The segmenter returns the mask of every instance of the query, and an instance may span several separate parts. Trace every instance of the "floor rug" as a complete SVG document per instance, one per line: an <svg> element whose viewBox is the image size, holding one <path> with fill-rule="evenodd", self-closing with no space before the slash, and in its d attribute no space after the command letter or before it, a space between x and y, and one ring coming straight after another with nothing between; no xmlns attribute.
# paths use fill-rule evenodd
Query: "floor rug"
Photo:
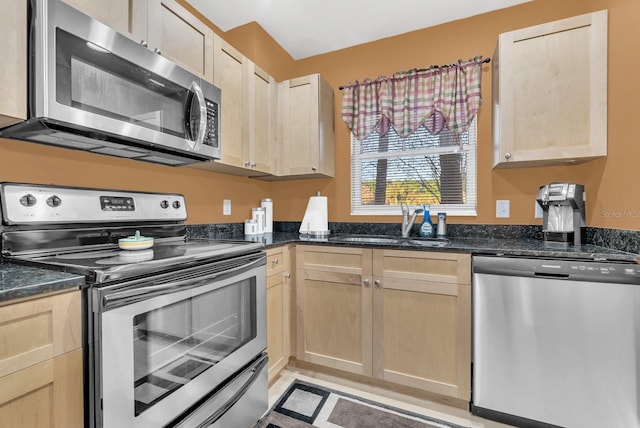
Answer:
<svg viewBox="0 0 640 428"><path fill-rule="evenodd" d="M283 395L266 416L259 421L255 428L306 428L310 427L329 428L463 428L462 426L416 414L319 386L296 380Z"/></svg>

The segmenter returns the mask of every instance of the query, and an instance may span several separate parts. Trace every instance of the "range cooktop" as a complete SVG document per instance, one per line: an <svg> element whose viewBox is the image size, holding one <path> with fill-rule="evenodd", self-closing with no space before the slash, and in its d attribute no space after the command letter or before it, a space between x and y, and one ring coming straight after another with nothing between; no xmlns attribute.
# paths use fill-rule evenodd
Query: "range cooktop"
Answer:
<svg viewBox="0 0 640 428"><path fill-rule="evenodd" d="M262 244L257 242L226 240L194 240L178 242L166 242L156 243L152 248L141 250L121 250L116 246L112 249L88 250L65 252L43 255L29 255L9 256L10 260L19 261L27 263L85 275L90 282L100 283L123 278L138 276L151 272L168 271L178 268L200 263L209 262L257 251L262 248Z"/></svg>

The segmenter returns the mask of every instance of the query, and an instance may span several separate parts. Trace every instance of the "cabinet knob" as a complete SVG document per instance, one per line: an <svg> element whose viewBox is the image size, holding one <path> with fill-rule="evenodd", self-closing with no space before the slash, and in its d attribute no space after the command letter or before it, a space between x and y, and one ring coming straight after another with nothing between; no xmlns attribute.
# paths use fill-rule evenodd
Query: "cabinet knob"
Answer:
<svg viewBox="0 0 640 428"><path fill-rule="evenodd" d="M312 168L311 166L311 170L315 172L317 169L314 165Z"/></svg>
<svg viewBox="0 0 640 428"><path fill-rule="evenodd" d="M140 41L140 45L141 45L146 48L147 46L148 48L148 42L144 40L142 40Z"/></svg>
<svg viewBox="0 0 640 428"><path fill-rule="evenodd" d="M272 259L272 264L274 264L274 265L279 263L279 259L274 259L273 261Z"/></svg>
<svg viewBox="0 0 640 428"><path fill-rule="evenodd" d="M256 164L258 163L254 162L249 165L253 168L254 168L258 165Z"/></svg>
<svg viewBox="0 0 640 428"><path fill-rule="evenodd" d="M379 288L381 285L381 281L379 280L375 280L374 283L375 286Z"/></svg>
<svg viewBox="0 0 640 428"><path fill-rule="evenodd" d="M370 283L370 280L369 279L365 279L364 278L363 283L365 287L369 287Z"/></svg>
<svg viewBox="0 0 640 428"><path fill-rule="evenodd" d="M286 275L285 273L285 277L286 279L290 279L291 278L291 274L290 273L287 273Z"/></svg>
<svg viewBox="0 0 640 428"><path fill-rule="evenodd" d="M504 157L506 158L504 159L510 159L511 157L511 153L507 153L509 152L505 153Z"/></svg>
<svg viewBox="0 0 640 428"><path fill-rule="evenodd" d="M155 48L154 51L156 54L161 55L162 55L162 53L160 49L159 48Z"/></svg>

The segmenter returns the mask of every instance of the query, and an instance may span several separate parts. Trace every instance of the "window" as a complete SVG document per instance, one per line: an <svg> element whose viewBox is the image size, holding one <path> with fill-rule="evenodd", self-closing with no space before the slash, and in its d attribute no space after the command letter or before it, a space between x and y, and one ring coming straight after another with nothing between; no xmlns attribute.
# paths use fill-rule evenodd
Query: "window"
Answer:
<svg viewBox="0 0 640 428"><path fill-rule="evenodd" d="M475 117L467 132L458 135L444 128L438 135L431 134L423 126L406 138L402 138L396 134L392 127L384 138L376 131L363 141L358 141L351 133L352 197L351 213L355 215L399 215L402 201L410 206L429 204L431 212L445 212L450 215L476 215L476 142L477 134Z"/></svg>

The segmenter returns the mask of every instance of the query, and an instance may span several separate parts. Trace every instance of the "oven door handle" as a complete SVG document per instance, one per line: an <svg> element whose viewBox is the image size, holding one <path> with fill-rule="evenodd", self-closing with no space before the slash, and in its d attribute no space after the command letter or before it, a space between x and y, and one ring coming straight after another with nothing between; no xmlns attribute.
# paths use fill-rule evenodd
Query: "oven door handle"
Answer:
<svg viewBox="0 0 640 428"><path fill-rule="evenodd" d="M202 428L209 427L215 423L218 420L242 398L249 389L256 381L260 375L262 370L268 364L268 357L265 355L255 366L251 368L252 373L248 380L222 405L212 414L208 418L197 425L197 428Z"/></svg>
<svg viewBox="0 0 640 428"><path fill-rule="evenodd" d="M105 309L122 306L155 297L173 293L179 291L187 290L201 286L203 282L208 282L213 279L226 277L238 274L251 269L264 263L264 256L250 262L238 266L195 278L189 278L155 285L138 287L129 290L125 290L105 295L102 298L102 307Z"/></svg>

